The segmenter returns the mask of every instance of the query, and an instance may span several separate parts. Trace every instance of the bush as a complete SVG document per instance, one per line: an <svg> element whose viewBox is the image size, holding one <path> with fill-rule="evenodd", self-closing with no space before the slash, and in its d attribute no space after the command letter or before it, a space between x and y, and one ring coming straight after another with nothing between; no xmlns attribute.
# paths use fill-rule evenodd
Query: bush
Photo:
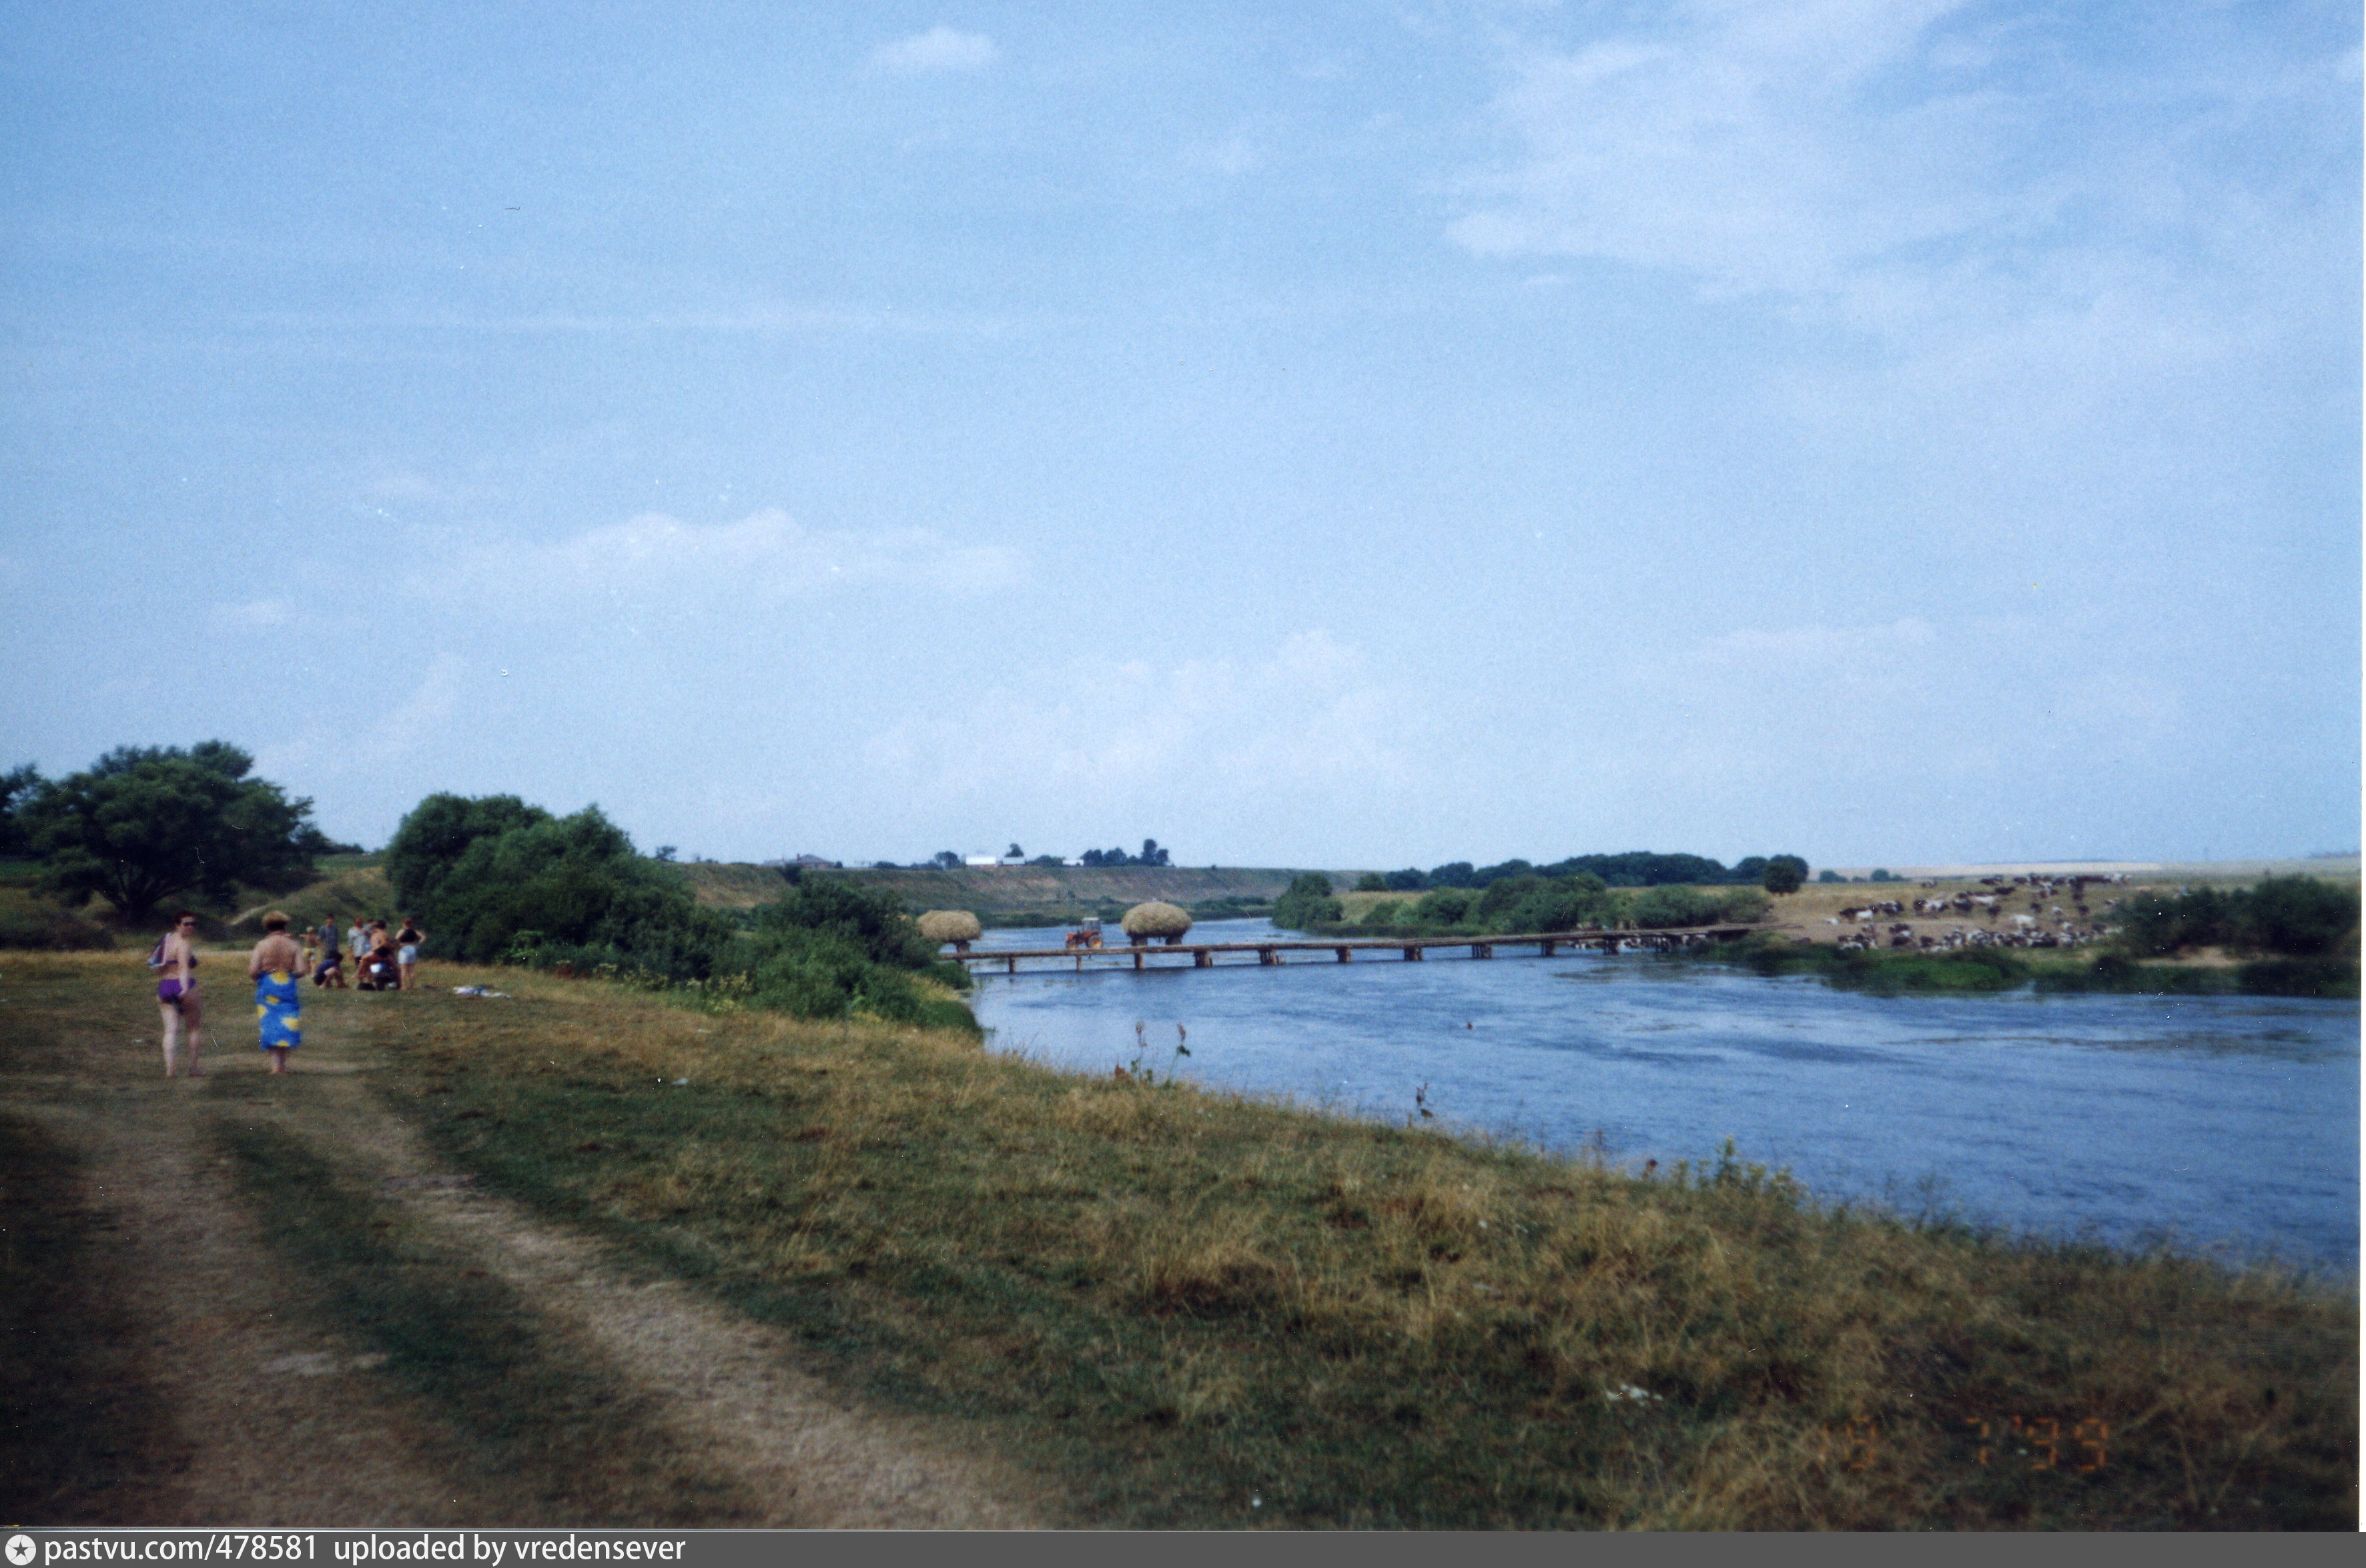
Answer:
<svg viewBox="0 0 2366 1568"><path fill-rule="evenodd" d="M1391 890L1389 882L1381 874L1368 872L1358 877L1352 890L1358 892L1383 892Z"/></svg>
<svg viewBox="0 0 2366 1568"><path fill-rule="evenodd" d="M2236 918L2236 945L2254 950L2304 958L2354 951L2360 920L2360 892L2356 886L2344 886L2307 877L2269 877L2253 887Z"/></svg>
<svg viewBox="0 0 2366 1568"><path fill-rule="evenodd" d="M1493 916L1491 923L1501 931L1559 931L1603 922L1613 904L1603 878L1587 872L1574 875L1543 880Z"/></svg>
<svg viewBox="0 0 2366 1568"><path fill-rule="evenodd" d="M939 960L935 949L891 891L863 887L835 878L806 878L778 901L759 909L739 950L749 957L749 975L756 1003L808 1019L830 1019L866 1014L895 1022L937 1027L977 1027L965 1007L928 994L923 976L959 991L970 984L966 969L957 962Z"/></svg>
<svg viewBox="0 0 2366 1568"><path fill-rule="evenodd" d="M1437 887L1427 892L1414 907L1414 920L1424 925L1457 925L1468 919L1477 897L1470 890L1458 887Z"/></svg>
<svg viewBox="0 0 2366 1568"><path fill-rule="evenodd" d="M1727 923L1746 923L1764 919L1770 906L1767 895L1758 888L1704 888L1682 885L1647 888L1631 896L1625 917L1639 929L1662 929Z"/></svg>
<svg viewBox="0 0 2366 1568"><path fill-rule="evenodd" d="M115 939L105 928L53 902L16 888L0 890L0 949L46 951L105 951L116 946Z"/></svg>
<svg viewBox="0 0 2366 1568"><path fill-rule="evenodd" d="M2167 956L2195 946L2219 946L2298 957L2322 957L2354 949L2360 916L2359 889L2304 877L2268 878L2248 890L2195 887L2180 894L2145 892L2128 898L2115 914L2121 945L2138 956Z"/></svg>
<svg viewBox="0 0 2366 1568"><path fill-rule="evenodd" d="M708 978L732 933L721 916L700 907L681 873L636 854L628 837L594 807L560 819L508 795L472 801L438 795L407 816L389 851L389 868L400 914L411 915L428 931L427 955L481 963L527 954L533 963L614 964L618 968L672 980Z"/></svg>
<svg viewBox="0 0 2366 1568"><path fill-rule="evenodd" d="M1344 917L1344 905L1334 895L1329 878L1319 873L1305 873L1295 875L1285 893L1276 900L1271 919L1276 927L1304 931L1316 924L1340 921Z"/></svg>

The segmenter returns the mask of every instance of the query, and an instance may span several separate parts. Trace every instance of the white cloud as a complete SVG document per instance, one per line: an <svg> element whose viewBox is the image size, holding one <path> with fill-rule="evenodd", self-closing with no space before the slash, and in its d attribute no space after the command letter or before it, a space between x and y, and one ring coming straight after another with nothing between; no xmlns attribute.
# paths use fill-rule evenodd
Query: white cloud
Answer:
<svg viewBox="0 0 2366 1568"><path fill-rule="evenodd" d="M466 662L456 655L448 651L437 654L412 692L373 723L365 737L362 750L380 759L393 759L411 754L443 735L458 707Z"/></svg>
<svg viewBox="0 0 2366 1568"><path fill-rule="evenodd" d="M1489 199L1453 226L1454 238L1482 254L1569 254L1683 270L1724 289L1831 292L1865 261L2025 217L1967 175L1992 138L1995 104L1983 93L1933 89L1900 104L1884 101L1882 77L1907 63L1928 28L1963 0L1825 0L1825 4L1683 6L1650 34L1608 39L1568 52L1526 51L1497 108L1525 150L1519 165L1482 184Z"/></svg>
<svg viewBox="0 0 2366 1568"><path fill-rule="evenodd" d="M1204 837L1211 822L1245 818L1297 820L1416 785L1425 772L1417 758L1427 722L1418 700L1373 678L1358 651L1315 629L1288 637L1269 658L1251 663L1230 658L1086 662L975 694L957 716L907 720L870 737L862 757L885 787L923 807L1001 804L1040 814L1044 800L1091 800L1112 820L1162 820ZM1351 825L1333 822L1335 839Z"/></svg>
<svg viewBox="0 0 2366 1568"><path fill-rule="evenodd" d="M941 25L928 31L879 46L873 55L873 64L906 75L980 70L995 62L999 52L990 38Z"/></svg>
<svg viewBox="0 0 2366 1568"><path fill-rule="evenodd" d="M1018 555L1001 547L955 545L928 528L911 528L868 534L805 528L778 509L767 509L731 523L703 525L652 512L545 544L503 543L464 549L434 575L413 579L413 591L440 599L460 587L480 602L493 600L513 612L539 613L574 609L592 600L623 611L689 611L722 602L760 608L859 586L889 584L962 596L994 592L1015 584L1022 575Z"/></svg>
<svg viewBox="0 0 2366 1568"><path fill-rule="evenodd" d="M1187 168L1230 176L1234 176L1256 171L1267 161L1258 142L1246 129L1234 131L1221 140L1195 144L1185 149L1181 161Z"/></svg>
<svg viewBox="0 0 2366 1568"><path fill-rule="evenodd" d="M274 597L252 601L238 604L218 604L212 607L212 616L219 623L234 629L256 630L294 626L299 617L299 608L286 599Z"/></svg>
<svg viewBox="0 0 2366 1568"><path fill-rule="evenodd" d="M2255 258L2314 230L2315 209L2354 206L2354 96L2340 62L2218 57L2206 17L2191 22L2197 42L2180 67L2149 62L2131 76L2109 76L2066 37L2077 20L2040 8L1974 6L1959 0L1695 0L1576 45L1512 44L1496 113L1516 152L1465 187L1470 202L1450 237L1481 255L1579 255L1688 276L1709 294L1768 294L1822 304L1858 328L1912 332L1948 317L2077 311L2133 284L2153 294L2181 281L2198 297L2214 292L2199 280L2248 278L2279 265ZM2245 137L2276 137L2278 161L2248 160Z"/></svg>

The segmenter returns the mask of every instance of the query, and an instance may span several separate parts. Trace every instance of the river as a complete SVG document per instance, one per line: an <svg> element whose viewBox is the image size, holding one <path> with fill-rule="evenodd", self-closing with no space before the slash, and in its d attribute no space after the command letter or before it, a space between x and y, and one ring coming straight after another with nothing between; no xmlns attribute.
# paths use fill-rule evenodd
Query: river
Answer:
<svg viewBox="0 0 2366 1568"><path fill-rule="evenodd" d="M2360 1007L2351 1001L2015 994L1967 998L1874 997L1684 959L1579 954L1541 959L1505 950L1493 961L1360 955L1357 961L1138 972L980 974L974 1005L994 1049L1088 1073L1133 1063L1225 1089L1392 1121L1416 1115L1416 1092L1444 1126L1518 1136L1562 1151L1599 1143L1617 1166L1712 1157L1729 1136L1742 1159L1786 1168L1816 1193L2054 1235L2090 1235L2125 1246L2161 1237L2232 1260L2269 1257L2353 1275L2359 1261ZM1263 919L1197 926L1192 940L1234 942L1276 933ZM992 931L979 948L1056 945L1056 931Z"/></svg>

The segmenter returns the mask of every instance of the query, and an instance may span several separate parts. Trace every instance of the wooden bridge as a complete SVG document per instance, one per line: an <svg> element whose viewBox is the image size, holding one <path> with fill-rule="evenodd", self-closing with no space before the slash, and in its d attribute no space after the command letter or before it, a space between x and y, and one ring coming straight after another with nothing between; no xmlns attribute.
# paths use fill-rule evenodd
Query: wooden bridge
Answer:
<svg viewBox="0 0 2366 1568"><path fill-rule="evenodd" d="M1433 949L1467 949L1471 959L1493 959L1498 948L1532 948L1547 958L1563 950L1673 952L1708 942L1739 939L1754 928L1736 925L1654 931L1580 931L1484 936L1281 940L1199 943L1161 942L1088 948L1005 949L953 952L944 955L970 965L1003 965L1008 975L1018 975L1021 960L1071 960L1079 973L1090 959L1098 967L1179 969L1182 964L1150 964L1152 958L1189 956L1191 968L1217 967L1219 954L1239 959L1223 966L1247 966L1251 954L1256 966L1282 965L1291 954L1327 953L1337 963L1349 963L1358 952L1391 953L1402 961L1422 961Z"/></svg>

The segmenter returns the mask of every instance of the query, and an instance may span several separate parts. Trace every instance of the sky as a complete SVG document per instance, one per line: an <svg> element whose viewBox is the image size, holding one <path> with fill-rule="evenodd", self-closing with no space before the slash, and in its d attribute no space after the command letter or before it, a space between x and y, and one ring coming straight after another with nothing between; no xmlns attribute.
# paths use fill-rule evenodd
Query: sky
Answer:
<svg viewBox="0 0 2366 1568"><path fill-rule="evenodd" d="M514 794L562 813L594 802L643 846L730 861L1166 845L1181 863L1401 866L1644 850L1842 864L2292 856L2358 847L2360 779L2360 18L2355 4L1746 0L1607 4L318 5L141 2L0 8L0 762L65 774L115 746L236 742L337 837L377 847L428 793Z"/></svg>

